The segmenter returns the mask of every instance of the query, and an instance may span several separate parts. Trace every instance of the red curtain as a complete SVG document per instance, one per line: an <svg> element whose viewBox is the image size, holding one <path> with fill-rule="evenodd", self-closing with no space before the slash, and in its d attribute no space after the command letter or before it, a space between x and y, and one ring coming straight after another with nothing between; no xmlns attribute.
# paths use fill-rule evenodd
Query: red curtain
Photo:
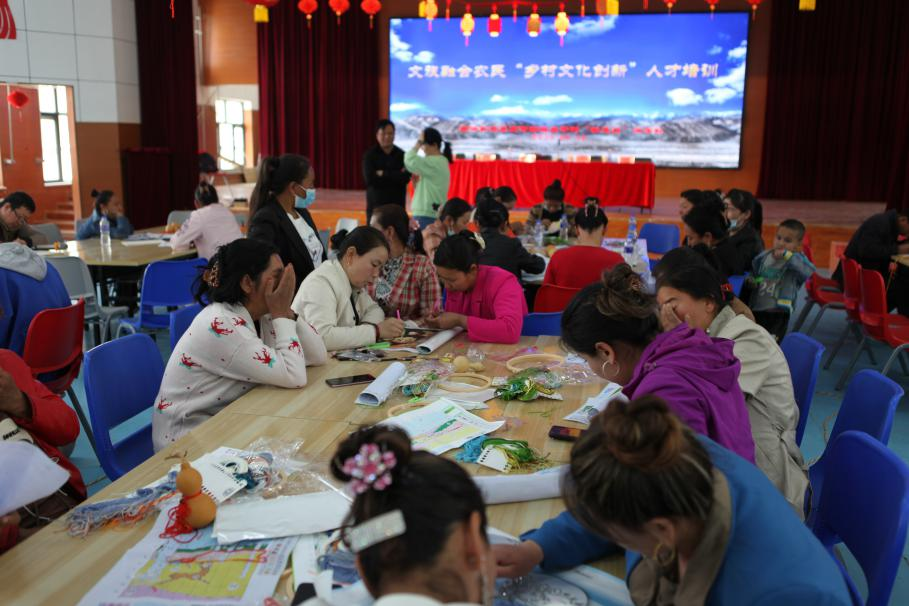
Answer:
<svg viewBox="0 0 909 606"><path fill-rule="evenodd" d="M137 34L141 111L141 130L142 150L130 150L125 167L128 213L136 227L163 225L170 210L192 207L193 194L198 181L198 161L196 89L192 3L183 1L174 2L174 15L172 19L170 0L142 0L135 3ZM157 187L142 186L156 181Z"/></svg>
<svg viewBox="0 0 909 606"><path fill-rule="evenodd" d="M270 23L258 25L258 66L260 113L260 141L262 154L300 153L311 159L317 176L317 186L346 189L364 189L361 171L362 154L375 143L374 128L378 115L378 48L376 30L370 30L368 16L358 8L358 2L351 2L351 8L341 19L341 25L326 3L320 3L309 29L305 15L297 10L295 2L285 0L270 10Z"/></svg>
<svg viewBox="0 0 909 606"><path fill-rule="evenodd" d="M772 4L771 41L765 128L759 194L771 198L872 201L887 199L889 206L909 206L909 184L904 176L909 166L909 43L909 2L894 0L865 1L820 0L815 12L799 12L797 2L777 1Z"/></svg>

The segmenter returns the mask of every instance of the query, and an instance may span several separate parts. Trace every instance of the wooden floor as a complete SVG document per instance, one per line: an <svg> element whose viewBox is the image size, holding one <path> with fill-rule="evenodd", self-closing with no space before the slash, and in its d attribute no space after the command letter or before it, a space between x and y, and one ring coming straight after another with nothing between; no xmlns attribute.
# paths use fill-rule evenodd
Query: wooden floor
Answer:
<svg viewBox="0 0 909 606"><path fill-rule="evenodd" d="M763 234L766 246L771 243L778 223L788 218L800 219L807 226L816 265L820 269L832 269L836 266L835 258L831 265L831 242L847 242L854 231L867 217L884 210L884 202L846 202L767 200L762 202L764 209L764 222ZM318 228L333 230L339 218L355 218L362 224L365 220L365 192L353 190L335 190L319 189L318 202L310 209ZM638 212L638 226L648 222L674 223L680 226L677 198L657 198L653 211ZM607 211L609 219L607 235L611 237L621 237L626 233L630 208L615 208ZM514 211L515 218L519 219L526 216L526 211Z"/></svg>

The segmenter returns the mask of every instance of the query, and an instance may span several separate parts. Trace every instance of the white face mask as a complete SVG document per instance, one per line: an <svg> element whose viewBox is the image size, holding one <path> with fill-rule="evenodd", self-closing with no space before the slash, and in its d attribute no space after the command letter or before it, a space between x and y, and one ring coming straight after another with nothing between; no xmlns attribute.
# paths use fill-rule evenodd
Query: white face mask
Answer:
<svg viewBox="0 0 909 606"><path fill-rule="evenodd" d="M729 221L729 230L734 230L737 228L738 224L738 220L737 219L733 219Z"/></svg>

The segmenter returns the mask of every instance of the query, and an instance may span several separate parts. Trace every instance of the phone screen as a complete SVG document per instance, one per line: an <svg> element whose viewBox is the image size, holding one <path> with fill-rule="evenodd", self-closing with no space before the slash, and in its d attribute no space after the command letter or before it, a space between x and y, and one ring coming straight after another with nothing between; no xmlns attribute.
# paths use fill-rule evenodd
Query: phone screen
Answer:
<svg viewBox="0 0 909 606"><path fill-rule="evenodd" d="M369 383L375 380L375 376L368 374L336 378L326 380L327 385L331 387L340 387L366 383Z"/></svg>

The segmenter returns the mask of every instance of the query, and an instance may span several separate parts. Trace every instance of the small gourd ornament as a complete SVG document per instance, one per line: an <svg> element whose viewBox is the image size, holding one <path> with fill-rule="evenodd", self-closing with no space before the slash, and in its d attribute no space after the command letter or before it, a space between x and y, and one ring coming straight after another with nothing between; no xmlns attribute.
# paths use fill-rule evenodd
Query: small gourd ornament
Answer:
<svg viewBox="0 0 909 606"><path fill-rule="evenodd" d="M216 516L216 505L213 499L202 491L202 475L183 458L175 483L177 489L182 495L179 504L169 512L170 520L163 535L172 537L206 527L214 521Z"/></svg>

